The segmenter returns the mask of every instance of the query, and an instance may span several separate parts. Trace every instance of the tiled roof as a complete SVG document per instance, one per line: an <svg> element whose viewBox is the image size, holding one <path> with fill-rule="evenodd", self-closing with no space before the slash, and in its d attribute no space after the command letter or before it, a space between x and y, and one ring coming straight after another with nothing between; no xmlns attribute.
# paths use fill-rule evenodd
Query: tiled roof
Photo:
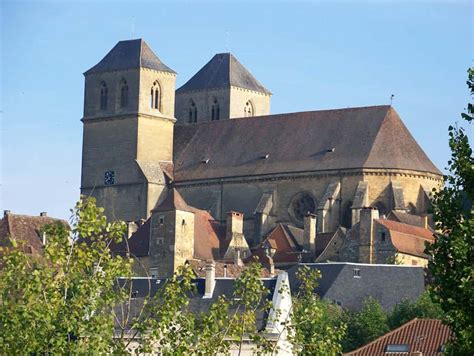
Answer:
<svg viewBox="0 0 474 356"><path fill-rule="evenodd" d="M239 266L232 263L227 263L215 261L215 277L219 277L238 278L242 272L248 268L247 266ZM206 274L206 261L202 260L188 260L188 262L197 276L200 277L205 278ZM268 269L262 267L262 272L260 277L265 278L272 277ZM224 276L224 270L226 271Z"/></svg>
<svg viewBox="0 0 474 356"><path fill-rule="evenodd" d="M387 217L388 220L398 221L398 222L406 224L415 226L424 227L424 217L418 215L396 211L391 211L389 215ZM431 226L427 228L431 229Z"/></svg>
<svg viewBox="0 0 474 356"><path fill-rule="evenodd" d="M45 216L36 216L20 215L8 213L0 220L0 246L5 247L10 247L11 245L9 238L10 237L17 240L26 242L27 252L38 253L43 249L41 231L44 226L48 224L52 224L58 222L68 226L67 222L63 220Z"/></svg>
<svg viewBox="0 0 474 356"><path fill-rule="evenodd" d="M266 258L266 253L264 247L264 245L268 242L272 247L276 249L273 259L274 263L293 263L297 262L298 252L301 250L298 245L296 241L287 232L284 225L280 223L273 229L270 233L256 248L252 250L252 254L259 257L261 260Z"/></svg>
<svg viewBox="0 0 474 356"><path fill-rule="evenodd" d="M422 227L410 225L386 219L377 219L376 221L381 224L385 226L387 229L392 230L409 235L417 236L418 237L431 241L434 239L432 230L426 229Z"/></svg>
<svg viewBox="0 0 474 356"><path fill-rule="evenodd" d="M441 174L426 155L404 125L395 110L389 106L368 107L293 113L227 120L217 122L175 126L174 149L174 177L176 182L269 174L322 171L341 169L360 169L364 168L401 169ZM207 164L200 164L204 158L210 159ZM267 160L260 158L269 153Z"/></svg>
<svg viewBox="0 0 474 356"><path fill-rule="evenodd" d="M115 71L131 69L146 68L164 72L175 73L172 69L165 65L154 53L144 40L140 39L135 39L133 40L127 40L118 42L100 62L84 73L86 75L93 73Z"/></svg>
<svg viewBox="0 0 474 356"><path fill-rule="evenodd" d="M453 336L450 328L442 323L441 320L433 319L413 319L413 320L386 334L366 345L344 355L351 356L371 356L384 355L397 356L410 355L416 352L421 352L421 355L428 356L443 355L442 348L449 340ZM408 352L387 352L387 345L408 345Z"/></svg>
<svg viewBox="0 0 474 356"><path fill-rule="evenodd" d="M232 86L251 90L267 94L271 94L261 83L257 81L253 75L230 53L221 53L216 55L203 67L187 82L184 85L177 89L177 93L197 90L201 90L221 88L228 88Z"/></svg>
<svg viewBox="0 0 474 356"><path fill-rule="evenodd" d="M192 207L187 204L179 192L175 188L171 188L168 192L166 197L163 202L153 209L152 212L163 212L177 210L189 212L194 212Z"/></svg>

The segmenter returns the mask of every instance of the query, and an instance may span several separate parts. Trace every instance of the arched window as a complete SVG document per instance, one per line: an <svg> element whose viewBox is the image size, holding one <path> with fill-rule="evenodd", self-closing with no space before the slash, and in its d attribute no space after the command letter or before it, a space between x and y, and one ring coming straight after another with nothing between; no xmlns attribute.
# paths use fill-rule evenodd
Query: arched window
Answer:
<svg viewBox="0 0 474 356"><path fill-rule="evenodd" d="M108 93L108 89L106 84L103 80L101 84L100 97L100 110L107 110L107 102L108 98L107 97Z"/></svg>
<svg viewBox="0 0 474 356"><path fill-rule="evenodd" d="M124 80L126 79L122 79L121 84L120 106L121 108L125 108L128 107L128 86L126 81Z"/></svg>
<svg viewBox="0 0 474 356"><path fill-rule="evenodd" d="M221 119L220 118L220 110L218 102L216 98L215 97L212 105L211 114L211 119L212 121Z"/></svg>
<svg viewBox="0 0 474 356"><path fill-rule="evenodd" d="M191 102L188 115L188 122L191 123L196 123L197 121L197 108L194 101L192 99Z"/></svg>
<svg viewBox="0 0 474 356"><path fill-rule="evenodd" d="M160 89L158 81L155 81L151 89L150 98L150 106L152 109L156 109L160 110L161 100L160 93Z"/></svg>
<svg viewBox="0 0 474 356"><path fill-rule="evenodd" d="M252 104L250 100L248 100L244 108L244 117L249 117L254 116L254 109Z"/></svg>

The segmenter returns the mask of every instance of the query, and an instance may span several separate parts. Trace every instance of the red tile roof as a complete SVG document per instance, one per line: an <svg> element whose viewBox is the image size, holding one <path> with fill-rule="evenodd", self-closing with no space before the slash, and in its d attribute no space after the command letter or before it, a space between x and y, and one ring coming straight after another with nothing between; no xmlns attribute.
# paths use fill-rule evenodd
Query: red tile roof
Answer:
<svg viewBox="0 0 474 356"><path fill-rule="evenodd" d="M433 319L413 319L413 320L390 332L384 335L370 343L354 351L344 354L348 356L371 356L384 355L397 356L408 355L414 352L421 352L423 356L427 356L442 355L441 347L447 343L452 336L452 332L448 326L442 324L441 320ZM386 350L387 345L402 345L400 344L408 345L409 349L409 353L387 353Z"/></svg>
<svg viewBox="0 0 474 356"><path fill-rule="evenodd" d="M422 227L410 225L403 223L386 219L377 219L376 221L381 224L385 226L387 229L399 232L408 235L416 236L430 241L434 241L433 233L430 229L426 229Z"/></svg>
<svg viewBox="0 0 474 356"><path fill-rule="evenodd" d="M11 247L10 237L17 240L26 242L27 252L35 254L40 252L43 248L41 230L45 225L60 222L66 226L68 226L67 222L63 220L45 216L36 216L20 215L8 213L0 221L0 246L5 247Z"/></svg>
<svg viewBox="0 0 474 356"><path fill-rule="evenodd" d="M408 254L420 257L427 258L427 256L424 251L426 243L430 243L434 241L433 233L431 230L390 220L382 219L378 219L375 221L389 229L392 243L399 252Z"/></svg>

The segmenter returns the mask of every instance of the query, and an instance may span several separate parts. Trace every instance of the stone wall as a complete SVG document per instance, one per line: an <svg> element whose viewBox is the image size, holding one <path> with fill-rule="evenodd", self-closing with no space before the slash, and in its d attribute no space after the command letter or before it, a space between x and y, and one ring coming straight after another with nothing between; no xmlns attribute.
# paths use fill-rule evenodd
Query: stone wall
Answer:
<svg viewBox="0 0 474 356"><path fill-rule="evenodd" d="M219 106L219 120L229 119L230 95L230 90L224 88L222 89L216 89L199 91L195 91L180 93L176 93L176 97L175 114L179 124L185 124L189 123L189 111L191 107L191 103L194 102L196 106L197 114L197 123L211 121L212 115L211 111L215 98L218 102Z"/></svg>
<svg viewBox="0 0 474 356"><path fill-rule="evenodd" d="M231 87L230 92L230 108L229 110L230 114L229 118L237 118L244 117L244 109L246 104L249 99L252 104L254 112L254 116L270 115L270 100L271 96L268 94L261 93L246 89L235 87Z"/></svg>

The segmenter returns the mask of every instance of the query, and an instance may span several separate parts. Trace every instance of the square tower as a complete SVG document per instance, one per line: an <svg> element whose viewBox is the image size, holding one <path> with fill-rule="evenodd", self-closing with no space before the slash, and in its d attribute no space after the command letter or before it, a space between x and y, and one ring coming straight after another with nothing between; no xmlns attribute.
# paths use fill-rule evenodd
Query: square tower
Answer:
<svg viewBox="0 0 474 356"><path fill-rule="evenodd" d="M174 103L176 73L162 62L142 39L119 42L99 63L84 73L85 81L84 118L81 188L81 194L94 196L97 200L97 204L104 207L109 218L130 221L149 217L151 211L157 203L166 184L165 166L172 161L173 152Z"/></svg>

